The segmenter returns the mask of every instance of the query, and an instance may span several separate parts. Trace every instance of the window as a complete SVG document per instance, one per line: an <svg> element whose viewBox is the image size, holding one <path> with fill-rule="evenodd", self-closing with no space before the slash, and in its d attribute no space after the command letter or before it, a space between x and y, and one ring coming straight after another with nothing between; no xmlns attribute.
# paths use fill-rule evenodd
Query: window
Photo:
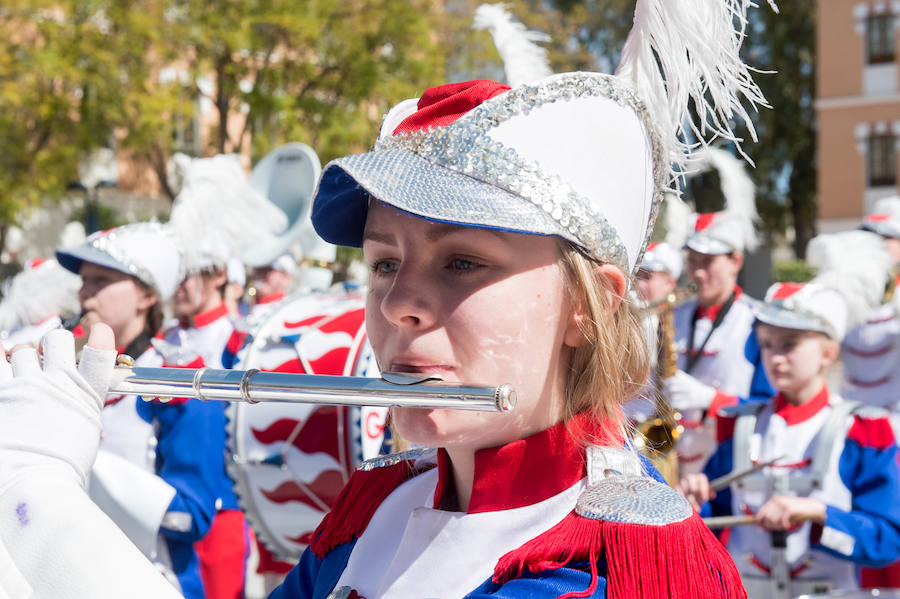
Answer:
<svg viewBox="0 0 900 599"><path fill-rule="evenodd" d="M895 53L894 16L887 14L880 14L867 16L866 27L867 59L869 64L875 64L895 61Z"/></svg>
<svg viewBox="0 0 900 599"><path fill-rule="evenodd" d="M888 134L869 136L868 161L869 187L896 185L896 165L895 136Z"/></svg>

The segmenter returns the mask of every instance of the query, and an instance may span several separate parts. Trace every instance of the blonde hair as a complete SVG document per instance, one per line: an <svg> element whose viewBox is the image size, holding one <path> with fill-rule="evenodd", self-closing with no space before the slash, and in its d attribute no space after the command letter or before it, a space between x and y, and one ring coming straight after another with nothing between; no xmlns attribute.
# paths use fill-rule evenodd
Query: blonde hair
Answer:
<svg viewBox="0 0 900 599"><path fill-rule="evenodd" d="M600 264L574 245L561 241L562 264L573 305L580 306L585 315L580 326L587 342L573 349L569 370L565 385L565 420L568 421L577 414L586 413L595 417L598 422L608 422L617 427L622 425L620 406L642 389L650 372L650 359L646 336L637 309L628 297L619 297L608 277L596 269Z"/></svg>

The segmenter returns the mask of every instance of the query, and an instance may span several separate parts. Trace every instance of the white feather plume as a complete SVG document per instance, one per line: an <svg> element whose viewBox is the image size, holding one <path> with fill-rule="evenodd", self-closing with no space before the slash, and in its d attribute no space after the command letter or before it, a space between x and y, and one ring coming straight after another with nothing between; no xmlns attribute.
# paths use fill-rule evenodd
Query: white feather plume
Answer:
<svg viewBox="0 0 900 599"><path fill-rule="evenodd" d="M536 43L550 41L549 35L538 31L527 30L523 24L514 19L503 4L482 4L476 9L473 28L477 30L489 30L503 62L506 75L507 84L513 87L545 78L553 74L547 62L547 50Z"/></svg>
<svg viewBox="0 0 900 599"><path fill-rule="evenodd" d="M725 206L724 211L735 218L740 220L744 239L744 249L752 252L758 247L759 241L756 227L758 220L758 214L755 202L755 185L746 170L744 163L728 151L713 147L708 147L695 154L695 160L700 171L712 169L716 170L719 176L721 190L725 199Z"/></svg>
<svg viewBox="0 0 900 599"><path fill-rule="evenodd" d="M55 260L46 260L35 266L27 266L24 270L5 282L3 286L3 300L0 304L0 332L9 333L21 328L34 325L54 316L70 316L78 313L80 308L78 294L82 278L60 266Z"/></svg>
<svg viewBox="0 0 900 599"><path fill-rule="evenodd" d="M740 145L741 140L734 130L734 120L742 121L755 142L756 134L744 100L753 108L768 105L761 91L752 78L750 68L742 62L739 52L745 35L748 8L755 5L749 0L637 0L633 27L627 39L616 74L631 81L644 99L656 123L671 162L680 168L671 175L687 170L690 154L699 146L706 146L717 138L735 143L740 154L752 164ZM690 106L696 113L697 121L691 119Z"/></svg>
<svg viewBox="0 0 900 599"><path fill-rule="evenodd" d="M287 224L285 214L250 186L246 175L235 156L219 155L211 158L191 159L180 156L173 162L185 170L181 188L173 206L169 225L177 240L184 259L185 271L194 273L213 267L223 268L229 258L240 255L256 242L282 231Z"/></svg>
<svg viewBox="0 0 900 599"><path fill-rule="evenodd" d="M877 235L867 231L854 230L828 234L821 234L812 239L807 246L807 262L818 269L818 273L811 283L830 288L840 293L848 307L848 329L863 322L870 310L881 304L890 274L890 260L881 238Z"/></svg>
<svg viewBox="0 0 900 599"><path fill-rule="evenodd" d="M683 247L691 231L691 220L692 212L690 208L681 198L677 193L666 193L664 201L665 203L665 217L664 221L665 229L665 242L673 248L678 249Z"/></svg>

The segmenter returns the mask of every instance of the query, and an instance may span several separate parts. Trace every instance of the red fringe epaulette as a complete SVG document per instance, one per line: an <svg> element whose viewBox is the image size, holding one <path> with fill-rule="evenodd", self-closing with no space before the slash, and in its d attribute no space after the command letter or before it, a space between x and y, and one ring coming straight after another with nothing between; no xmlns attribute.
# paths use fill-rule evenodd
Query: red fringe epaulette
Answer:
<svg viewBox="0 0 900 599"><path fill-rule="evenodd" d="M369 470L356 469L336 499L334 504L315 531L310 548L315 555L321 559L331 550L358 537L364 532L376 510L389 495L403 483L426 470L414 468L415 459L407 459L388 466L376 467ZM425 469L433 468L432 464Z"/></svg>
<svg viewBox="0 0 900 599"><path fill-rule="evenodd" d="M583 517L572 512L552 528L502 557L495 567L493 581L498 585L520 577L526 572L534 573L561 568L573 563L587 562L591 570L591 584L586 590L565 593L559 599L590 597L596 590L599 575L597 569L598 559L606 559L607 596L612 599L745 599L746 595L737 568L726 550L696 513L682 521L661 526L610 522Z"/></svg>

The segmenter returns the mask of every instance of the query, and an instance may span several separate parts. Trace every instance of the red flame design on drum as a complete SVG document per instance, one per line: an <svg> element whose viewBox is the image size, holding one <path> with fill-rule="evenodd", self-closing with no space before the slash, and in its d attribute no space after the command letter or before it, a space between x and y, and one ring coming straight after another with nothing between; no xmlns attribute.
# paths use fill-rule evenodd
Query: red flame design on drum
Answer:
<svg viewBox="0 0 900 599"><path fill-rule="evenodd" d="M323 452L340 461L340 457L338 453L338 412L344 410L335 406L323 406L314 410L303 424L301 429L292 441L292 445L302 452L309 454ZM300 421L292 419L279 419L263 430L251 428L254 437L261 443L268 444L288 441Z"/></svg>
<svg viewBox="0 0 900 599"><path fill-rule="evenodd" d="M306 485L311 492L330 506L333 504L344 483L343 474L337 470L327 470L320 473L314 481ZM269 491L262 490L263 495L272 502L279 504L295 501L303 503L314 509L321 511L318 505L310 499L306 491L298 483L291 481L281 483L276 489Z"/></svg>
<svg viewBox="0 0 900 599"><path fill-rule="evenodd" d="M262 428L251 428L252 435L262 444L281 446L287 442L304 454L324 453L332 457L343 468L304 473L305 480L313 479L310 483L294 480L284 480L272 489L258 489L267 500L279 505L298 503L323 513L322 504L331 507L355 465L348 462L350 447L347 433L350 429L348 408L332 406L323 406L311 410L305 420L281 418ZM349 364L354 364L358 357L359 347L352 341L359 339L364 322L364 310L360 308L335 316L323 314L282 323L288 335L298 329L309 328L327 336L343 335L345 339L336 347L322 347L323 353L318 353L315 346L300 344L310 372L315 374L344 375ZM300 358L296 357L263 369L278 372L307 373ZM314 530L302 530L295 536L282 535L291 543L306 544L310 542Z"/></svg>

